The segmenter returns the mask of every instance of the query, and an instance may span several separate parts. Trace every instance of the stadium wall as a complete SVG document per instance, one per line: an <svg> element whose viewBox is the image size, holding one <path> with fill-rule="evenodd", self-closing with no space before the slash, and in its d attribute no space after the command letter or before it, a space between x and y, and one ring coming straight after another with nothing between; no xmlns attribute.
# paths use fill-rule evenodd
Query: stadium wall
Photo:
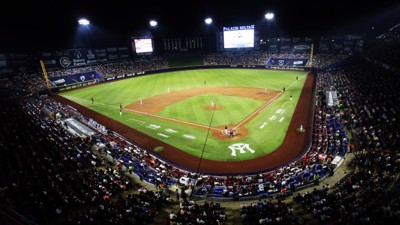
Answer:
<svg viewBox="0 0 400 225"><path fill-rule="evenodd" d="M121 75L110 77L104 77L91 80L86 80L82 82L76 82L72 84L66 84L62 86L50 88L52 93L56 93L76 88L80 88L95 84L98 84L104 82L111 81L128 78L146 75L157 74L167 72L180 71L198 69L205 69L228 68L233 69L231 68L250 69L263 69L286 70L299 70L310 71L310 68L306 67L298 67L282 66L271 68L266 67L268 66L262 65L206 65L206 66L203 65L199 66L192 66L178 67L163 69L133 73Z"/></svg>

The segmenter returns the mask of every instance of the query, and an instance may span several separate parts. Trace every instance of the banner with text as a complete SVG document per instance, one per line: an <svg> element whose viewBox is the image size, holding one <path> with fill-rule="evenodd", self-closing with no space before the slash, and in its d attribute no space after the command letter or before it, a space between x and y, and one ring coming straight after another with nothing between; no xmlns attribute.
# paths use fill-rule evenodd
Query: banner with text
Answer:
<svg viewBox="0 0 400 225"><path fill-rule="evenodd" d="M45 66L48 70L65 68L69 68L85 66L96 65L100 63L104 63L109 62L120 60L127 60L132 59L128 47L109 47L111 48L89 49L75 49L61 50L53 52L41 52L40 55L43 61Z"/></svg>
<svg viewBox="0 0 400 225"><path fill-rule="evenodd" d="M271 58L267 61L266 65L269 67L304 67L308 65L309 59L300 58L298 59L288 58L290 59L275 58Z"/></svg>
<svg viewBox="0 0 400 225"><path fill-rule="evenodd" d="M88 72L71 75L64 76L58 77L51 77L49 78L50 82L53 86L60 86L67 85L71 84L84 82L91 81L95 81L100 78L103 78L100 74L95 71L91 71L93 72Z"/></svg>

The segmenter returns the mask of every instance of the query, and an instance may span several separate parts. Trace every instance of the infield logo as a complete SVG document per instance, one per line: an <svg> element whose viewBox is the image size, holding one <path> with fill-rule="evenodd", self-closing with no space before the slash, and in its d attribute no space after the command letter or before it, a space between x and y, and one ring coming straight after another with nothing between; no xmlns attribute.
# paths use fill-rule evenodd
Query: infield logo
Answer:
<svg viewBox="0 0 400 225"><path fill-rule="evenodd" d="M246 153L246 150L253 154L256 151L252 149L251 149L249 145L250 144L244 143L235 143L237 144L233 144L228 147L232 152L231 153L232 156L236 156L236 152L237 150L242 154Z"/></svg>

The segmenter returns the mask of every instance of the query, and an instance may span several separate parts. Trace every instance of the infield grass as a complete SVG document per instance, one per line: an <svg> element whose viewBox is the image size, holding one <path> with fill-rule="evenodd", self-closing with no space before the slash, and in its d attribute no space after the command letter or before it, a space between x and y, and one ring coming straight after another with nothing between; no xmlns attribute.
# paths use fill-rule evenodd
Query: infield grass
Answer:
<svg viewBox="0 0 400 225"><path fill-rule="evenodd" d="M236 124L256 110L264 104L264 102L242 97L219 95L212 95L209 94L205 95L199 95L177 103L169 106L162 110L158 115L175 118L179 120L194 122L193 120L195 117L195 122L199 124L208 126L210 123L210 119L212 115L213 111L205 111L204 106L211 105L213 101L215 105L223 105L223 109L215 111L214 117L212 122L214 126L222 126L229 123Z"/></svg>
<svg viewBox="0 0 400 225"><path fill-rule="evenodd" d="M203 158L221 161L232 161L256 158L270 153L280 146L284 138L306 78L306 71L287 71L256 69L200 69L194 70L180 71L149 75L120 80L61 93L62 96L120 122L171 145L196 156L200 156L204 147ZM191 126L132 112L124 112L122 116L119 115L119 105L127 106L134 102L156 95L166 94L167 90L176 91L208 87L220 87L224 86L253 87L264 89L281 91L286 86L286 93L281 95L269 103L267 108L261 112L245 126L251 134L245 138L238 140L220 140L209 135L206 143L207 129ZM208 94L195 96L168 106L156 115L176 119L213 127L221 126L225 124L237 124L267 102L243 97ZM228 147L235 144L247 144L254 152L246 151L242 154L236 151L236 156L232 156L232 150ZM203 108L205 104L210 104L210 99L214 100L217 105L223 103L224 109L215 112L212 119L212 111L208 111ZM90 103L92 96L95 100L94 104ZM289 98L291 94L293 98L291 102Z"/></svg>

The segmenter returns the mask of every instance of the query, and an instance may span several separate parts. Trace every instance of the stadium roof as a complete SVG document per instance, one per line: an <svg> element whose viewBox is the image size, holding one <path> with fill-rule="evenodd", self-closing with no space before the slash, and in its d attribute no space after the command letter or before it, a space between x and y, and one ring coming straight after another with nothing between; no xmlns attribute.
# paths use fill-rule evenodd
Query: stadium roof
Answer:
<svg viewBox="0 0 400 225"><path fill-rule="evenodd" d="M130 0L110 1L93 1L62 0L58 1L30 1L24 2L12 1L2 5L2 11L7 13L0 14L1 27L0 44L0 52L8 51L62 49L70 46L77 34L78 19L85 16L91 23L90 39L104 47L113 46L128 46L130 36L139 36L146 35L151 32L149 24L150 19L158 20L157 34L192 35L201 31L205 25L204 21L205 17L211 17L215 27L255 24L262 26L267 23L263 15L269 11L276 13L273 21L278 29L274 30L272 36L308 36L330 34L337 32L358 33L360 29L371 29L371 27L387 29L400 21L400 7L398 1L303 1L276 0L216 1L134 1ZM378 19L388 23L383 26L378 24Z"/></svg>

